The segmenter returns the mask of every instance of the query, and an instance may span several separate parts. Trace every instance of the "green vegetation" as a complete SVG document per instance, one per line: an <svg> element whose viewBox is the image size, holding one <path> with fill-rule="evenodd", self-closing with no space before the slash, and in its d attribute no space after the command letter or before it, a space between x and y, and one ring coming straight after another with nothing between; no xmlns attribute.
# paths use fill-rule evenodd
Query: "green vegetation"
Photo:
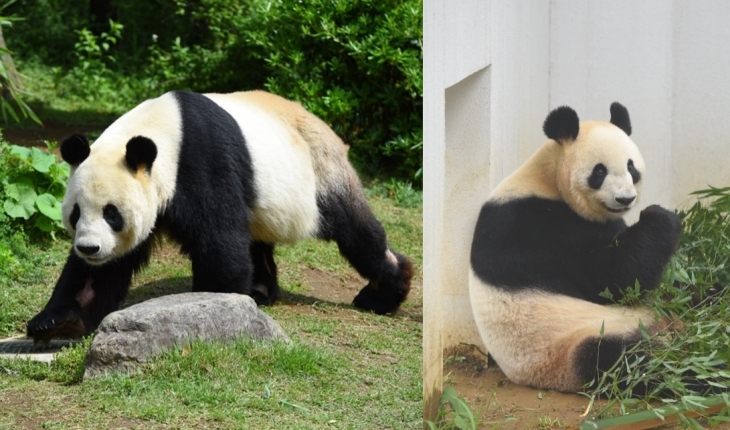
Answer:
<svg viewBox="0 0 730 430"><path fill-rule="evenodd" d="M4 215L12 220L8 224L9 230L24 231L30 235L49 234L53 237L56 232L63 230L61 204L66 188L66 183L70 170L69 166L64 162L58 162L55 156L36 148L29 148L12 145L0 141L0 159L5 160L0 167L0 183L2 187L0 194L0 200L3 204Z"/></svg>
<svg viewBox="0 0 730 430"><path fill-rule="evenodd" d="M175 88L204 92L226 92L262 88L298 101L323 118L351 147L350 156L372 184L367 196L378 218L383 222L393 248L411 257L417 269L413 292L398 315L386 317L356 311L349 303L364 283L332 245L312 241L276 248L283 294L280 304L266 309L293 339L293 344L263 344L242 340L231 344L198 342L160 356L133 377L121 375L81 383L84 356L91 339L63 351L52 365L0 358L0 428L97 428L118 427L173 428L421 428L421 216L422 195L420 191L422 78L422 0L351 1L177 0L167 2L20 0L10 2L0 12L18 19L0 21L13 58L23 74L23 89L33 96L0 101L6 119L37 113L47 125L77 124L100 130L139 102ZM26 322L46 304L70 248L61 229L60 203L69 173L68 165L56 161L52 145L45 149L11 146L0 140L0 336L23 334ZM166 242L145 272L136 277L125 306L154 296L191 290L190 262ZM28 121L6 127L35 128ZM1 70L0 87L11 83ZM93 9L108 4L112 9Z"/></svg>
<svg viewBox="0 0 730 430"><path fill-rule="evenodd" d="M480 421L474 415L470 407L466 401L458 396L454 388L450 386L446 386L443 391L439 404L439 409L434 421L427 420L426 424L430 430L476 430Z"/></svg>
<svg viewBox="0 0 730 430"><path fill-rule="evenodd" d="M66 2L59 0L13 3L6 11L22 18L5 37L24 73L29 77L25 86L37 97L31 105L43 117L56 118L61 111L64 120L84 121L68 112L85 110L89 113L121 114L143 100L175 88L203 92L225 92L262 88L299 102L326 121L351 147L351 159L366 176L386 176L408 181L420 188L422 157L422 0L319 0L304 2L293 0L219 0L152 2L137 0L114 3L114 10L91 16L85 2Z"/></svg>
<svg viewBox="0 0 730 430"><path fill-rule="evenodd" d="M696 192L699 199L689 210L680 212L684 228L680 247L667 270L661 288L645 297L640 296L638 289L630 289L622 300L623 303L636 303L641 299L648 302L659 314L674 317L684 325L683 330L664 336L664 343L641 344L636 350L644 350L647 354L636 362L620 361L612 370L601 376L596 387L587 394L593 399L603 397L609 400L596 414L598 418L648 409L661 413L658 408L671 405L693 410L706 406L715 401L709 393L694 393L689 391L685 384L688 375L694 375L699 382L726 391L730 385L730 373L727 369L730 360L730 296L730 187L720 189L714 188ZM617 387L618 381L624 381L631 386L647 380L658 382L656 390L644 399L631 398ZM681 424L695 428L702 428L695 419L679 416ZM730 420L726 410L723 414L710 418L710 423ZM730 406L730 399L724 395L725 402Z"/></svg>

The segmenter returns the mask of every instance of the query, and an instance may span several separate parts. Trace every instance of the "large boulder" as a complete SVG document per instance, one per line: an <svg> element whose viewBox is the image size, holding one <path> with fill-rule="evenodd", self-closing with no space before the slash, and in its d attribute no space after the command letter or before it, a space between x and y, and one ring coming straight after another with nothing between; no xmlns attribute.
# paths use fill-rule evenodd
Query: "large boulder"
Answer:
<svg viewBox="0 0 730 430"><path fill-rule="evenodd" d="M232 340L243 336L259 340L289 340L277 322L259 310L254 300L245 295L216 293L182 293L152 299L110 314L101 322L85 359L84 380L115 371L135 372L138 365L168 348L184 344L196 339L207 340Z"/></svg>

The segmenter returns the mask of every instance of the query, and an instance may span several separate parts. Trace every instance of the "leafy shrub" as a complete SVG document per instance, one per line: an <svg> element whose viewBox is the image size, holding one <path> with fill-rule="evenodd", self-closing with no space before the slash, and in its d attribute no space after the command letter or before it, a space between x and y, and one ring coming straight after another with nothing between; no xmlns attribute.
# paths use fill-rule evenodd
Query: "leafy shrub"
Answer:
<svg viewBox="0 0 730 430"><path fill-rule="evenodd" d="M376 181L365 191L370 195L379 195L393 200L396 206L406 208L417 208L422 206L423 202L423 194L421 191L414 189L411 183L407 181L400 181L392 178L387 181Z"/></svg>
<svg viewBox="0 0 730 430"><path fill-rule="evenodd" d="M676 317L683 325L685 329L664 337L664 343L643 343L634 350L647 352L644 357L632 362L623 359L610 371L603 375L591 391L591 397L605 397L609 400L597 414L603 416L614 414L618 404L618 413L622 414L649 407L650 403L631 398L617 387L619 379L631 386L650 379L659 384L647 400L661 399L662 403L686 406L708 405L710 397L705 393L690 393L683 379L688 372L697 376L698 380L726 391L730 388L730 373L727 369L730 359L730 331L726 330L730 322L730 226L730 187L697 191L698 201L688 210L679 212L684 229L679 248L664 275L662 286L644 298L659 314ZM620 303L636 304L642 300L639 288L629 288ZM682 423L701 429L694 419L688 418ZM711 298L708 293L714 284L716 290Z"/></svg>
<svg viewBox="0 0 730 430"><path fill-rule="evenodd" d="M712 188L694 192L698 199L694 205L685 211L680 212L683 222L684 230L681 245L676 258L677 265L676 276L679 281L688 284L695 285L701 288L704 296L705 289L717 283L724 286L730 286L730 187L723 188Z"/></svg>
<svg viewBox="0 0 730 430"><path fill-rule="evenodd" d="M24 231L32 235L44 236L50 234L53 238L56 232L63 229L61 209L61 201L65 193L66 183L70 170L68 164L57 161L55 156L39 149L22 147L0 142L0 157L4 162L0 167L0 180L3 192L0 196L3 208L5 223L15 227L15 230Z"/></svg>
<svg viewBox="0 0 730 430"><path fill-rule="evenodd" d="M420 149L422 138L422 1L381 0L345 1L318 0L306 2L280 0L256 2L254 12L257 17L252 27L243 31L245 45L259 47L251 53L263 61L266 73L265 87L272 92L297 100L328 123L352 146L354 162L369 173L386 171L401 177L414 179L422 163Z"/></svg>
<svg viewBox="0 0 730 430"><path fill-rule="evenodd" d="M23 27L18 42L28 56L38 55L40 62L51 56L59 66L54 96L100 104L105 111L121 113L141 101L172 89L189 89L201 92L223 92L261 88L300 102L330 125L351 146L350 157L362 173L404 179L420 188L422 159L422 0L316 0L305 2L294 0L177 0L173 2L151 2L136 0L115 3L112 27L102 27L88 18L88 10L56 0L41 0L37 3L20 1L15 13L48 24L48 35L39 34L38 27ZM33 50L26 47L60 44L61 40L41 42L52 35L61 39L66 52L76 52L76 56L57 57L57 53ZM70 24L62 31L64 19Z"/></svg>
<svg viewBox="0 0 730 430"><path fill-rule="evenodd" d="M163 89L168 90L182 86L201 91L218 91L263 87L272 92L298 101L333 127L352 147L351 157L360 170L369 174L384 173L420 183L422 138L422 2L418 0L361 1L357 2L322 0L303 2L288 0L251 2L214 0L190 1L178 0L178 17L190 20L190 26L207 30L206 42L189 46L183 38L177 37L166 50L161 43L152 46L150 60Z"/></svg>

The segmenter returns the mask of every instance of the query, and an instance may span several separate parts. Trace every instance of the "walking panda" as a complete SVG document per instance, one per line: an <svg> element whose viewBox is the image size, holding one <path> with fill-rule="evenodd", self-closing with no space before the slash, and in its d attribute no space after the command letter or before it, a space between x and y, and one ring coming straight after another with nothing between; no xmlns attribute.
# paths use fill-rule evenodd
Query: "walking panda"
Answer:
<svg viewBox="0 0 730 430"><path fill-rule="evenodd" d="M413 269L408 259L388 248L385 231L369 209L356 173L347 160L347 147L325 123L296 103L262 91L221 94L200 94L184 91L174 91L142 103L118 119L90 146L84 136L74 135L61 142L61 156L73 167L63 205L63 222L73 238L73 247L47 306L27 324L27 335L36 341L79 336L92 332L106 315L118 309L129 288L132 276L148 262L156 237L164 233L179 244L192 261L193 291L234 292L252 296L260 306L273 303L280 294L273 252L275 243L288 243L311 237L336 241L342 254L369 283L354 297L354 306L381 314L395 312L408 295Z"/></svg>
<svg viewBox="0 0 730 430"><path fill-rule="evenodd" d="M655 205L642 210L638 223L628 227L621 216L635 205L640 195L645 166L641 154L630 137L631 123L627 109L618 103L612 103L610 122L594 121L580 122L575 111L565 106L553 110L545 120L543 130L549 139L528 161L496 187L482 208L476 226L471 250L469 288L474 318L488 351L509 379L517 384L574 393L596 378L598 370L606 371L616 363L623 351L641 340L640 321L650 335L665 330L673 323L670 319L657 318L649 309L609 306L610 300L599 295L607 288L615 298L621 297L620 290L638 282L643 290L655 289L660 283L664 269L677 247L682 229L680 218L674 213Z"/></svg>

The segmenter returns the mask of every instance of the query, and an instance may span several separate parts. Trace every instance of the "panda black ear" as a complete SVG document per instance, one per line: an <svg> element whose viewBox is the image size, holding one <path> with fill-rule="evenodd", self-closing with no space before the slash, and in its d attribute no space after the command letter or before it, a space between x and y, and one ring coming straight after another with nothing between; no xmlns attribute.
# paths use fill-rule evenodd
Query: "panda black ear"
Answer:
<svg viewBox="0 0 730 430"><path fill-rule="evenodd" d="M631 122L627 108L617 102L611 103L610 109L611 117L610 122L615 125L622 129L626 134L630 136L632 132Z"/></svg>
<svg viewBox="0 0 730 430"><path fill-rule="evenodd" d="M90 153L90 147L88 141L84 135L80 134L73 134L62 141L60 148L62 159L72 166L76 167L88 157Z"/></svg>
<svg viewBox="0 0 730 430"><path fill-rule="evenodd" d="M579 119L577 113L571 108L567 106L561 106L550 112L543 125L543 131L547 137L554 140L559 143L562 141L572 141L577 138L579 131Z"/></svg>
<svg viewBox="0 0 730 430"><path fill-rule="evenodd" d="M152 165L156 158L157 154L157 147L151 139L141 136L136 136L129 140L126 146L126 150L125 161L127 165L133 172L137 172L144 167L148 174L151 173Z"/></svg>

